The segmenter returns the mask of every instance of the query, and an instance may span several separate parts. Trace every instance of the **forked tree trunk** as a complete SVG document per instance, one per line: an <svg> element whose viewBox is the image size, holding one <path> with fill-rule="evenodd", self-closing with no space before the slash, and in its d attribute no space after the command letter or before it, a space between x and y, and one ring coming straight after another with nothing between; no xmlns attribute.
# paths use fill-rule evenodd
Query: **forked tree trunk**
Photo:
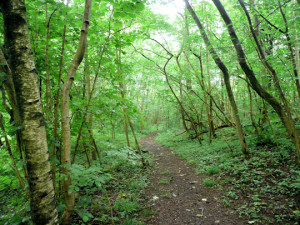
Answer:
<svg viewBox="0 0 300 225"><path fill-rule="evenodd" d="M20 113L21 123L21 137L26 157L26 163L28 174L28 179L30 194L30 202L32 219L34 224L58 224L58 216L55 204L55 195L51 175L49 156L44 120L38 83L36 70L31 47L28 28L26 20L26 10L24 1L18 0L1 0L0 5L2 12L4 23L4 27L5 47L8 51L10 66L12 72L17 104Z"/></svg>
<svg viewBox="0 0 300 225"><path fill-rule="evenodd" d="M200 21L196 14L189 4L188 0L184 0L188 9L196 23L201 33L202 37L214 60L217 65L222 72L223 74L226 89L229 100L233 111L233 115L235 123L235 128L236 128L240 143L243 154L249 154L249 152L246 143L242 126L240 120L237 107L235 102L233 93L231 87L229 73L227 68L223 62L221 60L212 46Z"/></svg>
<svg viewBox="0 0 300 225"><path fill-rule="evenodd" d="M63 149L62 159L63 171L66 177L63 182L64 186L65 199L65 203L66 207L62 217L62 224L70 224L72 215L74 209L75 197L74 193L69 193L69 189L72 184L71 176L69 176L67 166L71 165L70 154L71 156L71 136L70 129L69 106L69 96L70 90L72 86L76 72L84 56L87 40L88 30L91 11L92 0L86 0L85 3L84 15L81 29L81 33L78 48L75 56L72 61L69 69L67 75L67 77L64 83L62 91L61 105L62 127Z"/></svg>

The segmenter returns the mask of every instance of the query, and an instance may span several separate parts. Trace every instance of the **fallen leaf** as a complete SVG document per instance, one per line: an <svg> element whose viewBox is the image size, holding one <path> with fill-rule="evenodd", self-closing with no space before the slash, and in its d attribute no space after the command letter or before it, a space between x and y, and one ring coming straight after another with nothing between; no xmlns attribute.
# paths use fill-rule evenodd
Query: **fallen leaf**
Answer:
<svg viewBox="0 0 300 225"><path fill-rule="evenodd" d="M203 215L202 214L198 214L195 216L199 217L203 217Z"/></svg>

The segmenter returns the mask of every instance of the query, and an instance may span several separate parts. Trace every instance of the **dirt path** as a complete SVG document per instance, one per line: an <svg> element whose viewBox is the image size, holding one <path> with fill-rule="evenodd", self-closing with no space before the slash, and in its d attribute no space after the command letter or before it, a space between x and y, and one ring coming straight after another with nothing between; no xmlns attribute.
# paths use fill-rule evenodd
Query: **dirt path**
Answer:
<svg viewBox="0 0 300 225"><path fill-rule="evenodd" d="M185 161L180 159L168 149L154 141L154 136L152 135L141 140L142 146L150 152L150 155L154 161L153 165L154 168L151 180L151 185L147 188L146 193L149 199L148 204L149 208L155 212L155 213L146 224L151 225L161 224L166 225L200 225L209 225L213 224L232 225L247 224L247 222L239 220L238 216L230 214L230 209L224 207L222 200L222 193L214 188L206 187L202 185L203 182L201 176L196 174L194 168Z"/></svg>

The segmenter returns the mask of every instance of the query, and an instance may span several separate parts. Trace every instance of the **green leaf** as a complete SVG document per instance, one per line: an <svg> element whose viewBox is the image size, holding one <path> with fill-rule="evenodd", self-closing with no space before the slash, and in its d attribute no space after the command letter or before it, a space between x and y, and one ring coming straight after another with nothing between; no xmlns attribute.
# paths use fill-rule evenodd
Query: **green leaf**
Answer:
<svg viewBox="0 0 300 225"><path fill-rule="evenodd" d="M89 220L88 216L84 215L86 216L82 216L84 217L82 218L84 222L87 222Z"/></svg>

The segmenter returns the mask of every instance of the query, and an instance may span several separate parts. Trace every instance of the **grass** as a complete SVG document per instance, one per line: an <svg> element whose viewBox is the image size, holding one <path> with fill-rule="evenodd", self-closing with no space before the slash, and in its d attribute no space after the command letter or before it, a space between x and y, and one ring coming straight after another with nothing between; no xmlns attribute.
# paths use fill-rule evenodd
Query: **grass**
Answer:
<svg viewBox="0 0 300 225"><path fill-rule="evenodd" d="M169 184L170 182L170 180L162 179L157 182L160 184Z"/></svg>
<svg viewBox="0 0 300 225"><path fill-rule="evenodd" d="M160 174L165 175L169 175L171 173L167 170L164 171Z"/></svg>
<svg viewBox="0 0 300 225"><path fill-rule="evenodd" d="M204 178L203 184L204 186L211 187L216 185L215 181L211 180L207 178L205 180Z"/></svg>
<svg viewBox="0 0 300 225"><path fill-rule="evenodd" d="M197 172L203 174L205 178L202 184L206 186L213 186L217 185L224 193L222 202L228 207L235 206L237 215L248 218L250 222L265 224L270 222L284 224L295 224L299 216L299 209L296 207L295 198L299 194L300 186L300 174L298 166L295 163L295 153L294 146L281 134L286 133L279 127L275 130L279 144L278 148L271 132L266 128L261 134L261 139L257 141L255 135L247 135L246 140L251 154L248 159L241 153L240 146L234 130L231 128L222 129L222 135L217 132L217 136L210 145L204 135L203 145L199 145L197 141L189 139L188 135L173 136L181 131L176 130L170 130L162 133L155 139L172 150L179 156L195 166Z"/></svg>

